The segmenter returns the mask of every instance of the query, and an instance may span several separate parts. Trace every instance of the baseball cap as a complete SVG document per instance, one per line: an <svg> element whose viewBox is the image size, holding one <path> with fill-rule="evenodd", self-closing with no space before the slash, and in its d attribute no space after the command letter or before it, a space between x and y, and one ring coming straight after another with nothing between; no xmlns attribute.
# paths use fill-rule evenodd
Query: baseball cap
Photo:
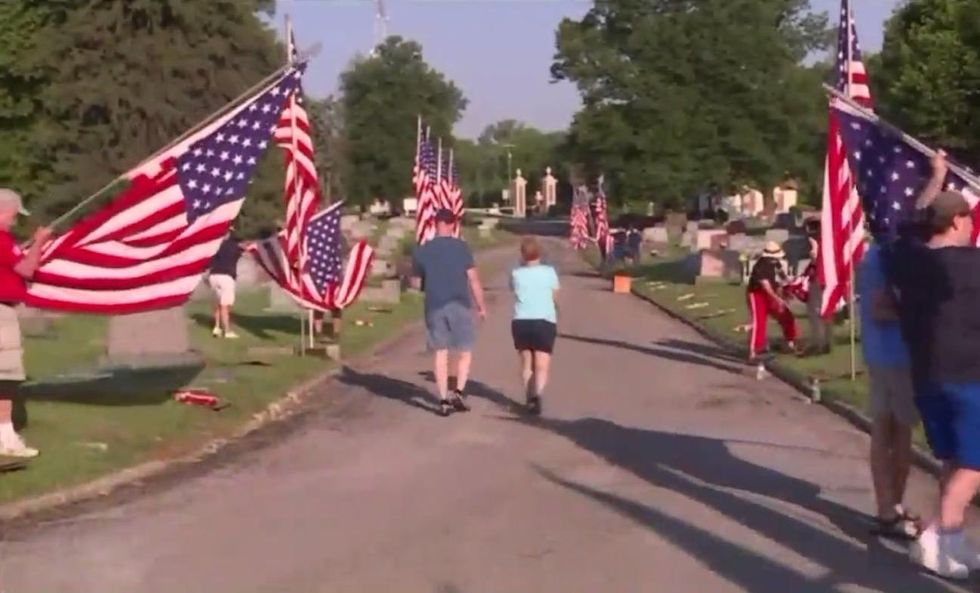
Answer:
<svg viewBox="0 0 980 593"><path fill-rule="evenodd" d="M442 223L454 223L456 220L454 213L450 210L446 208L441 208L436 212L435 217L435 221Z"/></svg>
<svg viewBox="0 0 980 593"><path fill-rule="evenodd" d="M0 204L5 205L15 205L18 211L18 213L25 216L31 213L24 207L22 198L18 193L11 189L5 188L0 188Z"/></svg>

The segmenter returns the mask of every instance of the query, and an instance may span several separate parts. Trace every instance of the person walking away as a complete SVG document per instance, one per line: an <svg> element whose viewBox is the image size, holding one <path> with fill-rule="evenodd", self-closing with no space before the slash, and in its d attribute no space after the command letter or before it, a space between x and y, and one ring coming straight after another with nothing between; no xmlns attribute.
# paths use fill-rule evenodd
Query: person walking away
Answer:
<svg viewBox="0 0 980 593"><path fill-rule="evenodd" d="M903 339L893 292L886 281L879 245L872 245L859 265L856 288L861 296L859 302L863 357L868 371L871 421L870 467L877 509L875 532L885 537L913 540L919 535L918 517L904 508L903 500L911 464L911 447L912 429L918 420L915 405L909 355Z"/></svg>
<svg viewBox="0 0 980 593"><path fill-rule="evenodd" d="M758 363L760 357L768 350L767 325L770 316L774 317L780 325L789 350L795 351L798 333L795 319L786 302L780 294L780 289L786 277L781 264L786 255L776 242L768 242L758 260L754 265L750 274L747 290L747 301L751 322L749 337L750 364Z"/></svg>
<svg viewBox="0 0 980 593"><path fill-rule="evenodd" d="M453 236L455 217L449 209L439 209L435 215L436 237L416 248L413 259L413 272L417 284L424 292L427 345L434 355L434 374L440 402L439 415L446 417L454 411L467 411L465 389L471 366L475 334L474 313L482 319L486 317L484 295L472 253L464 241ZM458 355L456 371L456 386L450 397L448 386L449 351L453 351Z"/></svg>
<svg viewBox="0 0 980 593"><path fill-rule="evenodd" d="M638 264L641 258L641 253L642 236L634 225L630 225L626 234L627 257L629 265L632 266Z"/></svg>
<svg viewBox="0 0 980 593"><path fill-rule="evenodd" d="M511 272L511 286L515 298L514 315L511 328L514 345L520 356L522 386L525 392L528 412L537 416L542 410L542 397L548 382L552 355L557 333L557 303L559 288L558 276L553 266L541 264L541 248L536 238L528 236L522 239L520 246L522 265Z"/></svg>
<svg viewBox="0 0 980 593"><path fill-rule="evenodd" d="M805 232L808 238L810 250L810 262L804 274L808 280L808 294L806 304L808 320L810 331L810 349L812 354L829 354L832 346L833 319L824 319L821 313L824 288L821 284L816 263L820 253L821 223L819 219L809 219L805 225Z"/></svg>
<svg viewBox="0 0 980 593"><path fill-rule="evenodd" d="M15 430L12 419L12 403L19 385L26 378L23 362L23 354L19 322L15 308L25 297L27 288L26 281L32 278L39 264L42 251L52 235L50 229L41 226L36 230L29 250L24 254L10 232L18 215L29 215L19 194L10 189L0 188L0 456L30 458L39 455L38 449L29 447Z"/></svg>
<svg viewBox="0 0 980 593"><path fill-rule="evenodd" d="M231 328L230 317L231 309L235 302L236 290L237 266L245 246L234 237L234 229L231 229L228 236L224 239L212 261L208 281L211 288L215 294L216 301L214 311L214 324L212 335L216 337L223 337L227 339L235 339L239 337Z"/></svg>

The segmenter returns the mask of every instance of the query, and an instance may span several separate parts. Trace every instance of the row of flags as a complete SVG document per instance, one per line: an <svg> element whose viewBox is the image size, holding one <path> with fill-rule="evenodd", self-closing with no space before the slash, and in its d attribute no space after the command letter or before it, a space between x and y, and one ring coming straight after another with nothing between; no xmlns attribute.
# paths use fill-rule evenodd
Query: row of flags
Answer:
<svg viewBox="0 0 980 593"><path fill-rule="evenodd" d="M613 241L608 215L609 211L607 198L604 186L604 176L599 176L594 201L591 206L591 212L588 198L573 200L570 216L570 242L572 247L579 250L584 249L591 243L595 243L599 248L603 257L610 253ZM595 235L589 235L590 217L594 224Z"/></svg>
<svg viewBox="0 0 980 593"><path fill-rule="evenodd" d="M37 308L86 313L125 314L183 305L196 287L240 211L258 162L271 140L286 151L286 227L275 237L263 243L257 259L265 262L276 281L307 306L320 309L342 308L354 300L363 286L373 253L365 243L353 247L345 275L341 274L340 203L316 214L321 199L308 118L301 102L304 62L295 58L295 45L291 33L288 40L291 60L244 99L123 175L130 185L109 203L84 217L46 247L24 303Z"/></svg>
<svg viewBox="0 0 980 593"><path fill-rule="evenodd" d="M464 202L459 182L458 168L453 149L444 150L440 138L434 147L429 128L423 129L422 120L419 116L417 126L417 144L413 170L413 185L417 202L416 223L416 240L419 245L423 244L435 236L435 213L441 209L450 209L456 217L454 236L459 237L464 209Z"/></svg>

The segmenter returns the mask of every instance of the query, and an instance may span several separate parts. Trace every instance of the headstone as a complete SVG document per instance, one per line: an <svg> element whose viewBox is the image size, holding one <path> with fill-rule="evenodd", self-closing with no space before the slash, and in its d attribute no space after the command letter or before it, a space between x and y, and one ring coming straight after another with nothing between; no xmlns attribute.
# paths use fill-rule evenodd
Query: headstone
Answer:
<svg viewBox="0 0 980 593"><path fill-rule="evenodd" d="M394 271L394 270L390 263L386 260L381 258L375 258L372 260L370 274L373 277L389 277Z"/></svg>
<svg viewBox="0 0 980 593"><path fill-rule="evenodd" d="M765 242L765 241L760 238L754 237L744 234L735 234L730 236L728 242L729 249L739 252L751 252L757 250L761 250Z"/></svg>
<svg viewBox="0 0 980 593"><path fill-rule="evenodd" d="M728 247L728 241L729 237L727 233L724 233L711 236L710 243L710 249L715 250L719 250L724 249Z"/></svg>
<svg viewBox="0 0 980 593"><path fill-rule="evenodd" d="M494 229L499 226L500 220L496 218L486 217L481 220L480 225L481 228L485 228Z"/></svg>
<svg viewBox="0 0 980 593"><path fill-rule="evenodd" d="M377 247L376 250L380 255L389 255L396 252L400 244L400 240L387 235L381 238Z"/></svg>
<svg viewBox="0 0 980 593"><path fill-rule="evenodd" d="M655 226L644 229L643 234L643 241L660 244L665 244L669 243L669 235L666 227L662 226Z"/></svg>
<svg viewBox="0 0 980 593"><path fill-rule="evenodd" d="M369 207L369 213L373 216L379 217L390 214L391 207L387 200L383 201L376 198Z"/></svg>
<svg viewBox="0 0 980 593"><path fill-rule="evenodd" d="M527 182L523 177L520 169L517 169L515 177L512 184L514 193L514 215L517 217L522 218L526 217L526 188Z"/></svg>
<svg viewBox="0 0 980 593"><path fill-rule="evenodd" d="M265 311L271 312L290 313L297 313L301 309L294 299L284 290L274 283L269 283L269 304Z"/></svg>
<svg viewBox="0 0 980 593"><path fill-rule="evenodd" d="M409 215L414 216L418 209L418 199L414 197L408 197L403 199L403 205L402 210L405 215Z"/></svg>
<svg viewBox="0 0 980 593"><path fill-rule="evenodd" d="M180 365L200 364L202 358L200 354L191 350L186 312L182 306L169 309L111 317L109 322L106 353L108 364L112 366L143 367L175 366Z"/></svg>
<svg viewBox="0 0 980 593"><path fill-rule="evenodd" d="M776 213L788 213L793 208L797 206L798 198L798 190L791 186L787 187L777 186L774 190L773 195Z"/></svg>
<svg viewBox="0 0 980 593"><path fill-rule="evenodd" d="M696 231L696 237L695 246L697 250L711 249L712 245L713 237L719 236L722 237L727 237L727 233L721 229L701 229Z"/></svg>
<svg viewBox="0 0 980 593"><path fill-rule="evenodd" d="M747 226L743 220L739 219L740 220L734 220L728 223L725 227L726 230L730 235L743 234L747 232Z"/></svg>
<svg viewBox="0 0 980 593"><path fill-rule="evenodd" d="M789 239L790 234L788 230L784 229L770 229L766 231L765 238L767 242L772 241L777 243L781 245Z"/></svg>
<svg viewBox="0 0 980 593"><path fill-rule="evenodd" d="M351 237L355 239L365 239L371 237L375 228L376 228L374 224L368 221L359 221L351 227L350 232Z"/></svg>
<svg viewBox="0 0 980 593"><path fill-rule="evenodd" d="M700 279L735 281L740 283L742 276L742 266L739 253L731 250L704 250L700 254L698 277Z"/></svg>
<svg viewBox="0 0 980 593"><path fill-rule="evenodd" d="M685 224L685 230L690 231L696 231L700 228L699 225L699 221L687 221Z"/></svg>
<svg viewBox="0 0 980 593"><path fill-rule="evenodd" d="M360 221L360 216L356 214L349 214L341 216L341 230L346 231L350 231L354 226L354 225Z"/></svg>
<svg viewBox="0 0 980 593"><path fill-rule="evenodd" d="M501 213L500 206L500 204L495 202L491 206L489 210L489 213L493 214L498 215Z"/></svg>
<svg viewBox="0 0 980 593"><path fill-rule="evenodd" d="M651 217L655 216L656 211L656 207L654 202L649 202L647 203L646 212L646 216Z"/></svg>
<svg viewBox="0 0 980 593"><path fill-rule="evenodd" d="M401 293L401 282L397 279L387 279L381 282L381 286L373 286L364 288L359 298L365 302L369 303L396 304L400 303Z"/></svg>

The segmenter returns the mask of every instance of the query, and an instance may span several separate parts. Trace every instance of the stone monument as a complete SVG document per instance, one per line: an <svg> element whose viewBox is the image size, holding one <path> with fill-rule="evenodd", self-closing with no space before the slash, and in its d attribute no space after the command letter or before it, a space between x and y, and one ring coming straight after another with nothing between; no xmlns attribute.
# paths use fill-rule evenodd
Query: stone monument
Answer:
<svg viewBox="0 0 980 593"><path fill-rule="evenodd" d="M514 216L521 218L526 217L526 189L527 181L523 178L521 170L517 168L515 177L512 183L513 193Z"/></svg>
<svg viewBox="0 0 980 593"><path fill-rule="evenodd" d="M191 350L186 312L182 306L168 309L110 317L108 329L106 359L108 365L118 367L153 368L158 367L187 366L201 364L203 359L200 354Z"/></svg>
<svg viewBox="0 0 980 593"><path fill-rule="evenodd" d="M553 176L551 166L546 167L546 173L543 179L544 201L545 210L549 211L552 207L556 205L557 199L557 179Z"/></svg>

